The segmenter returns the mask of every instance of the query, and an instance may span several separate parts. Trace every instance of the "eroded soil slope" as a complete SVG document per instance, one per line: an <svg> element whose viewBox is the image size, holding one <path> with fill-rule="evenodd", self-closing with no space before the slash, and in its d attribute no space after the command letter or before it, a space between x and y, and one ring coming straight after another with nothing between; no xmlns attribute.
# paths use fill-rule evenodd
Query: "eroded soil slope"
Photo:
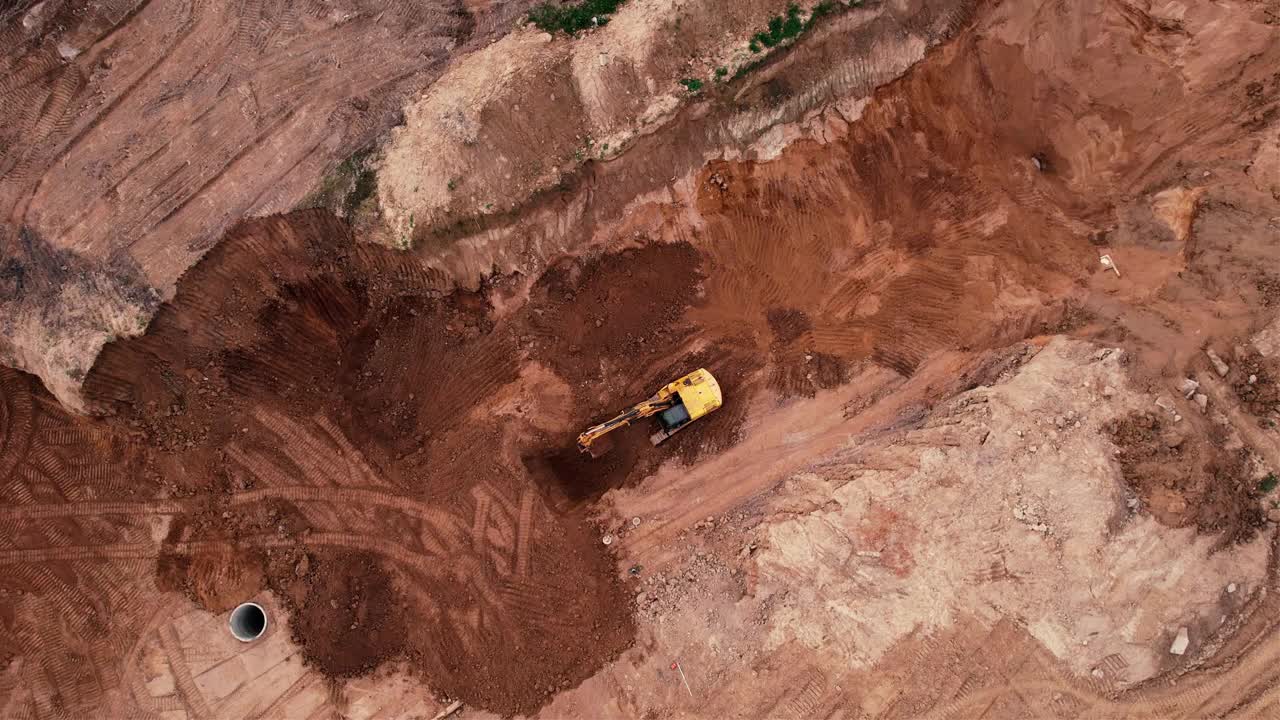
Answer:
<svg viewBox="0 0 1280 720"><path fill-rule="evenodd" d="M77 388L103 341L141 332L161 300L172 296L175 280L242 217L289 210L322 185L320 178L395 122L404 103L437 77L450 57L486 43L510 29L529 2L478 3L455 0L420 2L192 2L21 0L0 10L0 250L0 307L5 315L0 352L6 362L38 374L64 403L79 406Z"/></svg>

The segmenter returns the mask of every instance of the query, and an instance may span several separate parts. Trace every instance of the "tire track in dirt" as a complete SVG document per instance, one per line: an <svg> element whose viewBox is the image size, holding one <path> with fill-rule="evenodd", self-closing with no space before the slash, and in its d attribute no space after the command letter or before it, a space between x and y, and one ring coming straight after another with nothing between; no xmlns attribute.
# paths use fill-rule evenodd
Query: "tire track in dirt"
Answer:
<svg viewBox="0 0 1280 720"><path fill-rule="evenodd" d="M149 479L138 474L136 449L83 418L71 418L28 376L0 369L0 495L8 514L0 553L8 567L0 581L0 607L16 621L0 627L0 649L20 659L6 669L7 679L33 689L29 697L16 701L19 717L35 710L51 717L91 715L114 690L117 674L109 668L123 657L115 650L128 646L133 632L154 602L143 598L151 571L141 544L133 544L147 533L112 518L39 516L29 521L14 521L24 504L37 503L46 506L85 497L101 497L106 504L134 502L128 496L153 492ZM120 541L119 550L105 555L92 548L85 553L75 546L90 540Z"/></svg>

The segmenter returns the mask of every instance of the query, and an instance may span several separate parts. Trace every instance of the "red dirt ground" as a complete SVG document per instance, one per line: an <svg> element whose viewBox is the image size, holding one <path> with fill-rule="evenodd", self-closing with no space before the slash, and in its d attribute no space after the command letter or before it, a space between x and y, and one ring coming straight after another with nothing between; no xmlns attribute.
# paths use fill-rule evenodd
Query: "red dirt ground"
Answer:
<svg viewBox="0 0 1280 720"><path fill-rule="evenodd" d="M32 691L37 712L91 715L107 688L132 682L96 672L155 628L141 597L172 589L217 612L270 587L291 612L291 632L309 663L331 677L352 677L402 658L438 693L505 715L528 713L598 670L634 642L631 596L587 514L603 491L640 481L663 463L689 463L737 443L749 408L817 394L865 363L910 376L932 355L996 348L1049 327L1075 327L1079 335L1122 339L1138 358L1134 373L1153 381L1183 371L1202 343L1189 329L1242 334L1272 291L1253 280L1275 251L1226 203L1208 204L1191 222L1195 240L1183 249L1152 221L1131 218L1125 284L1097 272L1097 232L1133 186L1181 183L1187 174L1166 155L1100 159L1066 153L1079 108L1008 45L971 34L939 49L908 76L881 91L859 121L832 143L797 142L778 163L718 162L704 169L695 201L703 223L696 233L682 226L688 208L655 209L678 240L560 261L533 281L529 301L506 316L494 312L488 292L445 292L451 283L407 255L360 245L348 225L322 209L239 223L177 283L176 263L155 272L178 289L142 337L111 344L85 378L85 398L110 417L104 422L70 416L28 376L0 369L0 468L6 569L0 660L21 657L47 685ZM240 213L269 206L257 181L213 218L193 198L220 193L241 174L211 166L176 172L180 192L156 195L162 205L114 204L128 176L172 171L166 149L152 162L98 163L63 118L106 47L64 68L43 48L54 87L40 89L45 115L16 102L25 133L60 138L42 158L0 158L18 170L3 188L10 217L52 227L50 237L130 263L102 232L149 230L143 252L202 253ZM1235 457L1168 437L1158 419L1140 418L1115 428L1131 483L1159 520L1236 538L1254 525ZM614 453L596 462L572 453L574 434L700 365L713 370L726 392L726 407L655 450L640 426L616 434ZM910 569L913 529L887 508L859 529L899 572ZM41 254L41 296L83 267L39 244L40 232L21 232L4 240ZM98 127L118 105L184 119L175 99L128 95L90 98L106 114L83 121ZM519 395L534 364L567 388L568 402L529 389L527 405L508 411L494 400ZM46 183L25 172L77 173L101 166L92 200L74 183ZM1193 103L1176 103L1150 136L1183 138ZM1194 153L1237 130L1214 120ZM342 49L372 63L385 55L354 43ZM1004 366L995 363L957 381L980 382ZM1234 112L1228 103L1205 102L1212 118ZM308 68L282 59L285 78ZM1045 173L1030 169L1032 156L1048 159ZM1037 113L1032 101L1054 104L1055 114ZM1212 321L1195 316L1214 297Z"/></svg>

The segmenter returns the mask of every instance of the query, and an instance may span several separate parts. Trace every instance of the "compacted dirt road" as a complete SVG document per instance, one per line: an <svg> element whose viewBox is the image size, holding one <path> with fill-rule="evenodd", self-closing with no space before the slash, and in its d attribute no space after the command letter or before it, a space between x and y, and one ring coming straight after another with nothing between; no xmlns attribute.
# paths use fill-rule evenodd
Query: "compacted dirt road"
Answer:
<svg viewBox="0 0 1280 720"><path fill-rule="evenodd" d="M6 13L12 102L0 152L5 353L27 371L0 369L0 717L428 717L461 701L463 716L630 717L1266 717L1275 711L1275 475L1280 469L1276 227L1280 226L1280 10L1265 3L1174 5L925 2L849 7L700 93L655 91L685 54L703 63L735 62L723 45L786 7L753 2L724 17L720 45L657 43L655 29L712 23L702 4L634 1L603 28L576 40L513 28L521 4L467 2L380 8L26 5ZM698 366L720 379L726 406L656 449L641 427L618 432L600 460L576 453L576 433ZM576 87L589 101L503 120L535 82L488 85L480 114L459 105L499 60ZM613 92L634 93L645 121L615 154L565 155L560 128L597 124ZM446 181L449 193L520 167L557 167L556 175L511 171L510 195L443 196L415 196L408 167L453 167L483 145L495 166ZM269 609L266 636L244 645L225 632L226 612L251 598ZM396 121L405 121L369 158L340 163ZM617 61L588 44L608 32L627 39Z"/></svg>

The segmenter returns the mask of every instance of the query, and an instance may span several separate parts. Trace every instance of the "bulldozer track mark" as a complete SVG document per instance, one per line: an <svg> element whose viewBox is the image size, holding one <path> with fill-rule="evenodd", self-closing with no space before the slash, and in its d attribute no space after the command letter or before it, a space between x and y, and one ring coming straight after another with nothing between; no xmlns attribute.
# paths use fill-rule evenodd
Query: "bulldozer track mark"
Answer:
<svg viewBox="0 0 1280 720"><path fill-rule="evenodd" d="M0 483L12 477L15 469L25 461L30 451L35 413L30 392L23 389L14 389L21 387L26 381L20 378L17 373L6 368L0 368L0 410L0 474Z"/></svg>
<svg viewBox="0 0 1280 720"><path fill-rule="evenodd" d="M143 616L147 618L143 625L121 657L125 658L122 671L125 686L131 691L136 703L146 710L158 713L184 709L180 699L171 695L159 697L151 695L142 676L141 656L148 645L160 642L160 631L167 623L171 622L174 612L183 605L181 600L172 599L161 603Z"/></svg>
<svg viewBox="0 0 1280 720"><path fill-rule="evenodd" d="M488 523L489 509L491 502L491 495L480 488L475 488L472 493L475 500L475 506L471 528L471 538L473 549L477 552L484 552L486 545L486 530Z"/></svg>
<svg viewBox="0 0 1280 720"><path fill-rule="evenodd" d="M247 491L231 496L229 503L232 507L255 503L267 499L282 499L297 503L311 502L328 504L337 508L351 508L384 507L424 521L430 531L442 535L427 538L434 552L444 553L444 544L453 545L462 537L461 521L447 512L430 505L380 490L353 488L271 487ZM140 502L72 502L68 503L21 505L0 509L0 521L14 522L55 518L98 517L112 515L139 517L151 515L173 515L189 512L204 499L197 497L180 500Z"/></svg>
<svg viewBox="0 0 1280 720"><path fill-rule="evenodd" d="M166 501L138 502L105 501L101 502L74 502L55 504L20 505L0 508L0 520L10 522L56 518L97 517L116 515L135 517L150 515L172 515L187 512L193 504L189 501Z"/></svg>
<svg viewBox="0 0 1280 720"><path fill-rule="evenodd" d="M779 704L768 714L773 717L787 718L791 720L803 720L814 716L826 693L827 685L826 676L820 671L815 668L806 674L804 684L791 694L790 698Z"/></svg>
<svg viewBox="0 0 1280 720"><path fill-rule="evenodd" d="M318 682L323 682L310 671L305 671L297 678L279 695L266 707L252 716L256 720L270 720L274 718L285 716L284 709L290 702Z"/></svg>
<svg viewBox="0 0 1280 720"><path fill-rule="evenodd" d="M210 710L187 664L182 645L172 625L167 625L159 630L160 642L174 679L177 693L189 716L197 719L209 716Z"/></svg>
<svg viewBox="0 0 1280 720"><path fill-rule="evenodd" d="M530 489L526 489L521 493L520 504L520 512L517 522L517 533L515 545L515 555L513 573L517 578L527 578L529 574L530 556L530 546L534 531L534 509L537 498L534 492Z"/></svg>
<svg viewBox="0 0 1280 720"><path fill-rule="evenodd" d="M98 111L80 131L70 138L62 148L51 156L45 165L50 168L56 167L67 156L78 149L80 145L90 133L97 130L105 120L121 106L127 98L131 98L135 90L144 84L173 53L175 48L185 41L194 25L194 18L191 12L194 3L186 2L188 11L184 20L177 28L173 39L167 48L155 48L156 59L141 73ZM48 175L47 171L36 181L32 196L38 194Z"/></svg>
<svg viewBox="0 0 1280 720"><path fill-rule="evenodd" d="M88 546L76 546L18 549L0 549L0 565L27 564L39 564L57 562L92 560L99 561L106 559L115 560L143 559L155 557L158 551L155 545L138 543L138 544Z"/></svg>

